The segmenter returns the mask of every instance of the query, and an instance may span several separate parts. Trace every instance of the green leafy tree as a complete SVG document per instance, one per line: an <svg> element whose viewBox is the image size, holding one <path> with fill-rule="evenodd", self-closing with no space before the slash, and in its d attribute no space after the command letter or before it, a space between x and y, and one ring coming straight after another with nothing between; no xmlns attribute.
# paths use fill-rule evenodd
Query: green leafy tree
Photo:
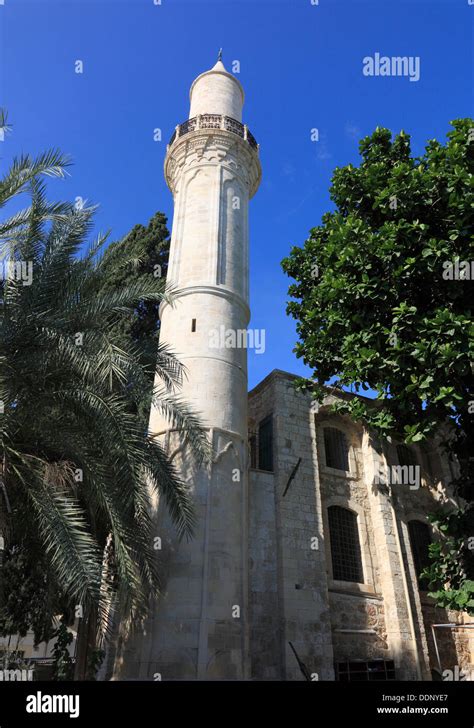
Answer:
<svg viewBox="0 0 474 728"><path fill-rule="evenodd" d="M158 211L150 220L146 227L140 224L135 225L129 233L121 240L110 244L105 250L102 263L103 274L101 284L101 290L108 293L119 290L123 287L142 280L165 280L168 266L170 238L165 215ZM138 404L137 413L145 427L148 423L156 358L158 352L159 330L159 302L141 299L133 310L117 322L115 334L118 342L124 342L126 346L132 344L137 345L140 353L140 362L144 368L150 384L147 391L143 392L143 398ZM133 386L134 382L129 382L129 386Z"/></svg>
<svg viewBox="0 0 474 728"><path fill-rule="evenodd" d="M330 193L336 209L323 215L322 224L312 229L303 247L294 247L281 265L295 281L288 290L293 299L288 305L288 313L296 319L299 338L295 351L314 372L313 380L299 385L311 388L318 400L324 396L322 385L330 383L337 388L353 385L356 391L377 390L377 408L357 398L342 402L337 409L363 421L384 437L393 435L408 443L423 441L448 422L445 446L450 456L458 460L460 473L455 485L461 507L448 514L438 514L433 517L445 536L439 547L432 547L431 587L442 606L463 607L474 613L472 537L474 533L472 440L474 415L472 285L467 264L472 256L474 123L470 118L453 121L446 145L431 139L421 157L412 157L409 136L403 132L393 137L389 130L380 128L360 142L361 165L335 169Z"/></svg>
<svg viewBox="0 0 474 728"><path fill-rule="evenodd" d="M166 504L181 536L192 537L194 515L189 491L159 443L146 435L134 411L150 386L149 372L143 364L139 345L116 333L139 305L171 300L163 278L143 276L107 291L106 270L100 253L107 239L101 235L82 253L93 226L93 209L76 210L72 205L47 202L44 175L62 177L69 161L54 150L34 159L26 155L15 161L0 183L0 208L24 192L30 204L0 224L0 237L4 268L7 272L0 284L0 540L4 555L0 585L0 629L3 634L34 627L37 641L45 637L55 615L82 607L86 629L97 619L98 633L105 634L112 605L135 620L146 612L150 595L159 593L159 577L154 556L150 498L156 492ZM164 346L158 345L153 373L157 376L152 395L153 404L170 419L197 465L209 456L208 438L195 415L178 396L184 368ZM28 594L13 594L22 572L26 591L37 589L40 603L34 615L24 608Z"/></svg>
<svg viewBox="0 0 474 728"><path fill-rule="evenodd" d="M33 631L36 644L49 641L54 637L56 629L53 620L54 614L62 614L68 623L72 623L73 618L68 601L61 592L52 574L48 574L48 562L42 557L41 549L33 545L29 548L12 543L6 551L1 569L2 587L2 597L0 601L0 636L15 635L17 639L25 637L29 630Z"/></svg>
<svg viewBox="0 0 474 728"><path fill-rule="evenodd" d="M95 648L89 653L87 660L87 666L86 679L88 680L95 681L97 678L97 674L102 664L106 654L104 649L99 648Z"/></svg>
<svg viewBox="0 0 474 728"><path fill-rule="evenodd" d="M73 634L68 629L64 622L61 622L55 634L56 640L52 651L53 655L53 680L58 681L72 681L74 669L73 662L68 649L72 643L74 638Z"/></svg>

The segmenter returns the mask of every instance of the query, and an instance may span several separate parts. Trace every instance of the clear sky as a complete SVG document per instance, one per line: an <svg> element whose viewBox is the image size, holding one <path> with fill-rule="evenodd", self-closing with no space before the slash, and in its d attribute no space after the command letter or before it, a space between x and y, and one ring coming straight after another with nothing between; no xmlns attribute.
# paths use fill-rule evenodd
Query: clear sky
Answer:
<svg viewBox="0 0 474 728"><path fill-rule="evenodd" d="M228 70L237 59L246 96L244 118L260 144L264 180L251 205L250 219L252 328L266 329L266 353L249 355L250 387L275 368L303 374L305 369L292 352L296 339L294 322L285 315L288 281L279 265L292 244L301 244L330 205L328 190L333 168L358 161L358 140L379 125L411 133L414 151L420 154L428 138L444 139L450 119L472 115L472 34L474 7L468 0L321 0L314 6L310 0L239 0L235 2L190 0L103 0L0 0L1 48L1 104L7 108L14 130L0 146L2 169L20 151L35 153L53 145L72 155L74 163L69 180L52 182L49 197L74 200L78 196L98 204L97 230L112 229L111 240L119 238L138 222L145 224L157 209L167 214L171 225L172 199L162 176L166 143L176 124L187 119L191 81L214 64L221 45ZM420 57L420 80L412 81L407 77L368 77L363 74L363 57L380 55ZM154 142L153 129L161 128L164 141ZM83 74L75 73L75 61L83 61ZM319 141L310 140L313 128L319 130Z"/></svg>

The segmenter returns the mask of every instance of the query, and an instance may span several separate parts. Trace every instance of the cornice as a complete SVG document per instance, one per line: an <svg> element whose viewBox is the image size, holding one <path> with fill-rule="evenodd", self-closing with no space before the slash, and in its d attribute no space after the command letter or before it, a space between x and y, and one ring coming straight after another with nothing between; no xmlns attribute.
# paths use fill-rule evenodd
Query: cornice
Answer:
<svg viewBox="0 0 474 728"><path fill-rule="evenodd" d="M195 166L206 164L212 165L221 164L227 167L246 181L249 192L249 198L253 197L259 186L262 174L258 151L250 146L246 141L235 134L224 129L209 129L205 128L193 131L175 140L172 145L168 147L164 163L164 173L167 184L172 194L176 193L180 175L187 169L191 169Z"/></svg>

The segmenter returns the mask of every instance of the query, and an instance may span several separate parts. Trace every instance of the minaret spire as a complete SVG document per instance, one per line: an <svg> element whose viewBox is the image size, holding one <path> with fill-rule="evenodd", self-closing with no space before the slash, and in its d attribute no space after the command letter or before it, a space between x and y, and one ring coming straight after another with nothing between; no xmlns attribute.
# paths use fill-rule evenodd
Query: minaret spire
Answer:
<svg viewBox="0 0 474 728"><path fill-rule="evenodd" d="M244 91L237 77L226 70L222 60L222 47L218 54L218 59L213 67L200 74L192 83L190 91L190 108L189 119L201 114L223 114L241 122L242 118L242 108L244 101Z"/></svg>

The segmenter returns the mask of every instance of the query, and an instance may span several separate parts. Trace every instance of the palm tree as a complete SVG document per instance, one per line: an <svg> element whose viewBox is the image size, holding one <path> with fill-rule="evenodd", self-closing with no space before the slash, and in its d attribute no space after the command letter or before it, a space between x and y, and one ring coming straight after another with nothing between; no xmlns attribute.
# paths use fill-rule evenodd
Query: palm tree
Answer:
<svg viewBox="0 0 474 728"><path fill-rule="evenodd" d="M0 184L0 208L22 192L29 194L30 205L0 224L3 264L6 273L0 287L0 489L0 536L4 539L5 564L20 557L35 585L42 590L43 620L37 616L38 634L43 636L50 616L80 606L84 615L97 619L99 634L106 634L111 606L120 601L120 611L135 621L146 612L150 596L159 592L150 504L155 493L165 501L180 535L191 538L194 519L191 496L160 443L145 434L136 410L150 382L136 343L115 340L121 317L129 316L139 301L174 301L163 280L145 276L115 291L103 286L102 250L108 236L100 235L85 252L81 253L92 229L94 208L77 209L69 204L49 204L46 198L44 176L64 176L69 161L54 150L35 159L26 156L16 160ZM172 353L159 344L152 403L166 415L180 434L197 466L209 457L209 443L196 415L179 398L179 388L185 371Z"/></svg>

